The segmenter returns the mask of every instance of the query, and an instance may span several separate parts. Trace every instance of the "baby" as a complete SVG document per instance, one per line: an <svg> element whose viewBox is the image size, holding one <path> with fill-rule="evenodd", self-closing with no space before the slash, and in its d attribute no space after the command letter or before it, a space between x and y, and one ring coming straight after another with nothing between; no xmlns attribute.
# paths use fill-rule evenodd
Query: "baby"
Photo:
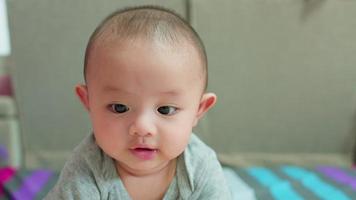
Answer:
<svg viewBox="0 0 356 200"><path fill-rule="evenodd" d="M86 51L84 69L85 85L78 85L75 89L77 95L87 110L91 120L93 132L81 142L65 165L56 185L45 199L120 199L149 200L153 199L220 200L230 199L230 194L222 170L215 153L192 133L192 129L209 109L213 107L216 101L216 94L206 92L207 78L207 59L203 44L199 37L189 24L172 11L160 7L142 6L117 11L105 19L97 28L90 38Z"/></svg>

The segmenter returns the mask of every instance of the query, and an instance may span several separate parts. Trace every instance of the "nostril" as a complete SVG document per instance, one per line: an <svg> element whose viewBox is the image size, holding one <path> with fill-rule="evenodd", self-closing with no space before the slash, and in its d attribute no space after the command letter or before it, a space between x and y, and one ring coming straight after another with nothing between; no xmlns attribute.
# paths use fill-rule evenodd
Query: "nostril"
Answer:
<svg viewBox="0 0 356 200"><path fill-rule="evenodd" d="M130 135L134 136L138 136L142 137L144 136L151 135L150 131L148 129L140 127L134 126L133 125L130 129L129 134L130 132Z"/></svg>
<svg viewBox="0 0 356 200"><path fill-rule="evenodd" d="M153 130L151 130L151 128L147 126L144 126L140 125L142 126L132 125L134 126L130 127L130 135L142 136L153 135L151 134Z"/></svg>

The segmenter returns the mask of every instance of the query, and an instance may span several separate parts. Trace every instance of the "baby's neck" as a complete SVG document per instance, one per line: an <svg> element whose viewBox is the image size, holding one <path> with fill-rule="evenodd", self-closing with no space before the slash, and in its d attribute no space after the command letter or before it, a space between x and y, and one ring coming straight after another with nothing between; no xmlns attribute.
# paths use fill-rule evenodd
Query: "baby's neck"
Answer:
<svg viewBox="0 0 356 200"><path fill-rule="evenodd" d="M150 174L141 175L133 174L125 170L119 166L117 166L118 173L123 183L131 198L134 200L139 199L137 200L143 199L147 200L154 199L162 199L169 187L169 186L173 179L176 171L176 159L169 162L166 166L161 169Z"/></svg>

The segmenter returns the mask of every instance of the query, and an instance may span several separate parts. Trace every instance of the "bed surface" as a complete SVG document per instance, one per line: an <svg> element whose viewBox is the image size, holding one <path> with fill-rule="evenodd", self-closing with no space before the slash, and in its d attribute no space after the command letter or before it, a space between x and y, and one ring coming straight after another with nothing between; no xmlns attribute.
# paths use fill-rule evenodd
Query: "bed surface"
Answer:
<svg viewBox="0 0 356 200"><path fill-rule="evenodd" d="M233 196L233 200L304 200L347 200L356 199L356 169L327 165L322 165L314 167L303 167L295 165L277 165L275 166L253 166L241 168L226 166L223 168Z"/></svg>
<svg viewBox="0 0 356 200"><path fill-rule="evenodd" d="M234 200L304 200L347 200L356 199L356 169L330 165L321 165L313 167L304 167L296 165L279 165L261 166L237 167L225 165L223 167L225 175L232 193ZM47 169L25 170L19 170L9 167L2 167L0 170L0 199L30 200L35 199L42 199L54 185L58 177L58 173Z"/></svg>

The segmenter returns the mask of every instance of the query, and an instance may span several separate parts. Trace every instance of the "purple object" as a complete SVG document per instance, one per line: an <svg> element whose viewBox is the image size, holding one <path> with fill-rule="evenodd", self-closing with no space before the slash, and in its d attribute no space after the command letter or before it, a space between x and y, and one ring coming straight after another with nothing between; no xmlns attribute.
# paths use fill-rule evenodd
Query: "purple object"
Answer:
<svg viewBox="0 0 356 200"><path fill-rule="evenodd" d="M348 173L337 167L327 166L319 166L321 167L317 167L317 170L322 173L326 176L333 179L334 180L339 183L350 186L353 190L356 190L356 177L351 175Z"/></svg>
<svg viewBox="0 0 356 200"><path fill-rule="evenodd" d="M8 159L8 152L5 146L4 145L0 145L0 161L5 161L5 163Z"/></svg>
<svg viewBox="0 0 356 200"><path fill-rule="evenodd" d="M12 195L13 195L13 199L30 200L35 199L37 193L41 191L48 181L53 174L51 171L47 170L36 170L31 173L31 174L24 178L23 183Z"/></svg>

